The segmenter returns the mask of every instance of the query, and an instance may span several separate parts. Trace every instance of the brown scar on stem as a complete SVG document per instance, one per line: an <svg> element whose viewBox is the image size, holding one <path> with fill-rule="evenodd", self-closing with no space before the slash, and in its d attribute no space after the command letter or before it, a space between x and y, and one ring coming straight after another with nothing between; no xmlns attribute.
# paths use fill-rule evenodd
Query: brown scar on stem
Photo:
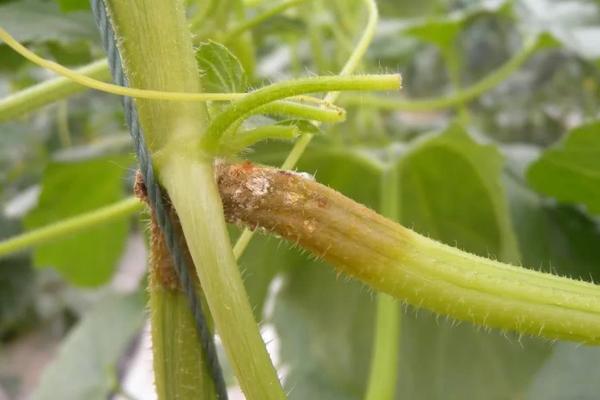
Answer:
<svg viewBox="0 0 600 400"><path fill-rule="evenodd" d="M136 171L133 189L134 195L146 204L150 210L151 219L149 227L150 231L149 282L149 289L160 288L174 291L182 289L173 263L173 259L167 246L163 233L158 224L155 210L151 208L148 202L147 190L140 170ZM186 259L188 268L190 269L190 277L197 280L196 274L193 270L193 262L183 236L179 219L171 204L167 196L164 196L166 207L177 237L178 237Z"/></svg>

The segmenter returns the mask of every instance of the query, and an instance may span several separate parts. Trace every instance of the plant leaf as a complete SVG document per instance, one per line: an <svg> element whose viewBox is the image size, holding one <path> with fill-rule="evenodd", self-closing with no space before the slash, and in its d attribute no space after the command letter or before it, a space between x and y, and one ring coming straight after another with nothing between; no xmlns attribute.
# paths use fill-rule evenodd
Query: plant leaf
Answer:
<svg viewBox="0 0 600 400"><path fill-rule="evenodd" d="M142 291L129 295L112 294L99 302L79 323L69 334L62 344L57 356L43 373L39 386L32 395L33 400L59 399L66 400L103 400L109 397L116 388L118 363L136 333L140 330L145 317L145 301Z"/></svg>
<svg viewBox="0 0 600 400"><path fill-rule="evenodd" d="M43 43L53 41L65 43L71 43L83 40L95 40L98 35L90 14L85 12L74 12L66 15L59 10L57 5L53 2L37 0L22 0L0 5L0 25L19 41L29 43Z"/></svg>
<svg viewBox="0 0 600 400"><path fill-rule="evenodd" d="M25 224L28 229L33 229L104 206L122 199L123 195L123 176L128 166L128 156L114 156L76 162L56 162L49 164L42 180L42 190L38 205L25 219ZM66 279L74 284L84 286L95 286L106 282L111 277L124 246L129 224L125 219L91 228L74 236L38 247L34 252L34 264L38 267L53 267Z"/></svg>
<svg viewBox="0 0 600 400"><path fill-rule="evenodd" d="M61 11L66 12L74 11L85 10L89 9L89 1L83 0L56 0L60 7Z"/></svg>
<svg viewBox="0 0 600 400"><path fill-rule="evenodd" d="M238 264L241 269L246 290L256 319L263 320L263 311L271 282L278 274L282 274L290 268L289 262L294 253L289 244L282 241L278 238L256 234L239 260ZM235 239L240 235L232 234L232 243L235 243Z"/></svg>
<svg viewBox="0 0 600 400"><path fill-rule="evenodd" d="M458 11L454 12L442 17L435 17L418 20L407 24L403 31L404 33L428 42L437 46L444 51L453 46L458 35L464 28L469 23L480 16L494 14L510 14L511 10L511 2L502 0L500 1L484 1L474 6Z"/></svg>
<svg viewBox="0 0 600 400"><path fill-rule="evenodd" d="M531 165L527 172L527 180L532 187L539 192L556 198L559 202L584 204L590 212L596 214L600 213L600 122L595 122L574 129L556 146L545 151L539 159Z"/></svg>
<svg viewBox="0 0 600 400"><path fill-rule="evenodd" d="M286 376L285 385L290 400L299 399L357 400L363 397L367 379L375 311L372 295L359 283L338 279L331 267L315 261L308 261L297 256L299 260L285 277L284 283L276 298L272 321L276 328L281 343L280 354L283 365L289 366Z"/></svg>
<svg viewBox="0 0 600 400"><path fill-rule="evenodd" d="M535 376L525 398L531 400L596 399L600 390L600 371L597 367L600 361L600 348L583 346L570 343L559 343L555 348L554 352L545 364Z"/></svg>
<svg viewBox="0 0 600 400"><path fill-rule="evenodd" d="M561 275L566 275L576 279L600 281L600 269L597 262L600 257L600 249L597 245L600 241L600 226L587 215L577 208L570 206L558 205L553 202L545 200L540 195L529 188L523 175L533 159L538 158L539 152L536 148L521 146L506 147L504 152L508 159L508 166L504 181L509 197L511 213L521 250L523 264Z"/></svg>
<svg viewBox="0 0 600 400"><path fill-rule="evenodd" d="M502 260L510 262L518 262L519 256L516 238L511 227L506 196L499 180L503 163L502 157L494 147L476 144L459 126L454 125L440 135L432 137L418 144L400 163L400 187L401 221L420 232L450 244L457 244L465 250L485 256L497 257Z"/></svg>
<svg viewBox="0 0 600 400"><path fill-rule="evenodd" d="M248 87L248 82L246 74L240 62L236 56L223 45L213 41L201 44L196 51L196 57L199 67L203 74L202 79L203 88L208 92L245 92Z"/></svg>
<svg viewBox="0 0 600 400"><path fill-rule="evenodd" d="M30 257L23 255L15 255L5 258L0 258L0 337L4 337L7 333L16 328L28 315L27 311L33 302L35 291L35 272L32 267ZM0 237L9 237L18 232L17 226L11 221L0 216Z"/></svg>

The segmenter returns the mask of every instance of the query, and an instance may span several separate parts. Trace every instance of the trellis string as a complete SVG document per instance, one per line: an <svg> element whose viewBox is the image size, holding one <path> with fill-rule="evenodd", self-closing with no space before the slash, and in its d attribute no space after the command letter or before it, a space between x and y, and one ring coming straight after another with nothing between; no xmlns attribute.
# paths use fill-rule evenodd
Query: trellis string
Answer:
<svg viewBox="0 0 600 400"><path fill-rule="evenodd" d="M196 292L194 283L189 274L189 269L183 249L168 213L161 189L155 177L150 155L145 143L143 131L139 121L137 110L131 97L123 96L124 111L133 141L141 172L146 186L148 201L156 216L156 221L164 236L167 247L172 257L178 279L188 301L190 310L194 319L202 351L208 366L209 372L214 383L216 394L219 400L227 400L227 391L222 371L219 362L213 335L209 328ZM91 6L107 56L114 83L123 86L129 86L125 75L119 50L116 44L115 33L107 14L106 6L103 0L91 0Z"/></svg>

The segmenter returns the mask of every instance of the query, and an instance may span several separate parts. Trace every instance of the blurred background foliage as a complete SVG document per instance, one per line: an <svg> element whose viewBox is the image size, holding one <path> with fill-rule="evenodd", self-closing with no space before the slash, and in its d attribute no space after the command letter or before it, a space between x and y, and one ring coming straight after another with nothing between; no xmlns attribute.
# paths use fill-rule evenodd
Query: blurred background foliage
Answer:
<svg viewBox="0 0 600 400"><path fill-rule="evenodd" d="M600 125L598 121L600 69L600 6L596 1L572 0L379 0L381 18L377 34L360 72L399 71L405 84L401 93L380 95L375 100L393 101L448 97L480 82L518 54L530 41L540 40L525 62L494 87L471 100L440 109L411 111L404 107L378 107L372 95L343 95L338 103L349 110L346 123L323 127L297 168L315 174L317 179L376 210L388 193L382 183L385 173L396 170L398 179L397 205L400 222L429 236L478 254L585 280L600 280ZM145 216L131 216L0 259L0 398L101 399L119 392L144 321L144 250ZM115 202L129 195L135 165L118 97L85 90L78 90L31 112L9 115L0 99L0 239ZM365 286L338 276L328 267L273 237L258 236L239 262L257 319L277 332L277 362L291 399L361 399L365 392L374 323L374 293ZM403 307L397 399L595 399L600 392L599 349L517 336L508 332L493 332L443 318L409 307ZM274 5L266 1L189 1L190 24L197 44L209 39L224 43L241 60L251 88L288 77L339 72L364 24L366 13L360 0L304 0L232 40L227 33ZM37 53L71 67L83 66L104 57L86 0L0 0L0 25ZM5 97L52 77L0 43L0 97ZM268 142L256 146L242 156L263 163L279 165L292 146L287 142Z"/></svg>

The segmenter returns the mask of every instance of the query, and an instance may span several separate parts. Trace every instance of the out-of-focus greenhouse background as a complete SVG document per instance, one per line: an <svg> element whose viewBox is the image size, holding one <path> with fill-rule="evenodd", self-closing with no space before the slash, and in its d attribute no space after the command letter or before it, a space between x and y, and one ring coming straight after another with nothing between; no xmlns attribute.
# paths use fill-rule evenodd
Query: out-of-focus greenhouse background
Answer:
<svg viewBox="0 0 600 400"><path fill-rule="evenodd" d="M401 93L344 93L337 103L348 111L345 123L323 126L297 167L315 175L317 180L376 210L381 203L381 178L389 168L398 168L398 220L405 225L438 240L484 256L590 281L600 281L600 92L600 3L582 0L420 0L378 0L380 16L376 35L358 71L362 73L401 72L404 84ZM132 211L106 223L14 252L0 243L0 399L57 399L154 398L146 312L146 215ZM119 98L62 81L44 84L57 76L33 64L0 41L0 239L5 239L121 201L131 195L135 162ZM337 276L331 268L276 238L259 234L239 262L254 311L291 399L363 399L369 373L375 310L375 292L360 283ZM594 399L600 397L599 349L520 336L457 323L411 307L402 307L397 399ZM251 89L274 81L316 74L333 75L340 70L365 26L367 15L363 0L225 1L235 13L214 1L187 0L189 20L196 46L210 39L225 44L241 61ZM97 79L109 80L109 72L101 60L105 56L87 0L0 0L0 26L36 53L71 68L87 67ZM268 165L280 165L293 144L272 140L254 147L243 156ZM267 16L235 37L230 33L262 14ZM288 2L271 16L268 10ZM235 377L228 371L228 380L234 389ZM213 18L208 3L221 14ZM232 238L240 229L231 227Z"/></svg>

